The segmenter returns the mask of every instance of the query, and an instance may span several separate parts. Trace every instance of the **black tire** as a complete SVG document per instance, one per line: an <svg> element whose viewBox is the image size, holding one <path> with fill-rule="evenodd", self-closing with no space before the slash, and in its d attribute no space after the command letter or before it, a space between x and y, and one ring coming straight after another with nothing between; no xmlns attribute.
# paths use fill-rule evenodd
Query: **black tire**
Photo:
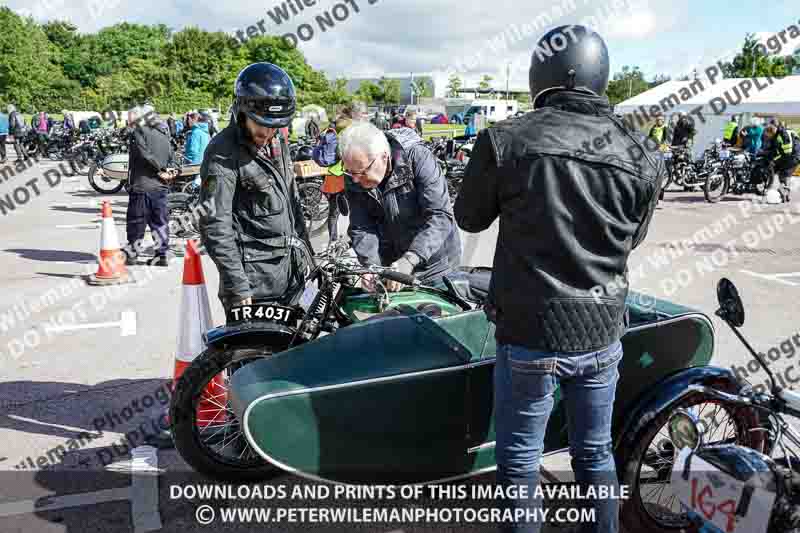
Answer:
<svg viewBox="0 0 800 533"><path fill-rule="evenodd" d="M221 349L211 347L203 352L184 372L176 384L170 406L170 416L174 444L183 459L195 470L216 480L228 482L256 482L265 480L277 474L279 470L259 456L245 440L240 432L235 440L227 441L224 436L221 450L231 445L230 451L233 455L226 456L212 449L214 436L206 434L196 426L198 402L202 393L214 377L220 374L229 380L234 370L252 362L272 355L266 348L244 347ZM233 432L239 425L227 403L225 425L229 424Z"/></svg>
<svg viewBox="0 0 800 533"><path fill-rule="evenodd" d="M88 175L89 170L91 166L94 162L92 158L91 159L86 151L81 151L78 160L79 167L80 173L84 175Z"/></svg>
<svg viewBox="0 0 800 533"><path fill-rule="evenodd" d="M189 193L179 192L175 193L169 193L167 197L167 205L170 221L174 220L178 228L175 232L175 236L179 238L189 238L199 236L199 230L194 217L188 218L182 215L191 214L198 196Z"/></svg>
<svg viewBox="0 0 800 533"><path fill-rule="evenodd" d="M722 172L717 174L711 173L706 178L703 188L705 199L710 203L718 203L727 193L730 186L730 178L726 172Z"/></svg>
<svg viewBox="0 0 800 533"><path fill-rule="evenodd" d="M704 406L715 406L724 410L729 419L724 426L720 423L709 437L709 444L714 443L734 441L762 452L766 451L767 445L763 438L763 432L749 430L760 426L757 415L750 409L726 405L710 399L699 393L689 395L679 402L670 410L653 419L635 438L636 446L631 450L621 450L622 457L617 460L620 483L630 487L630 498L620 503L620 519L626 530L632 532L663 533L675 533L679 532L694 533L698 530L690 526L686 516L673 511L671 506L667 514L660 498L656 504L643 502L640 480L643 465L653 470L652 464L659 466L654 472L658 480L655 485L663 484L665 490L671 494L668 484L671 476L675 450L666 431L666 425L669 418L677 409L700 406L702 416ZM734 430L735 434L726 439L727 432L723 431L722 439L715 438L715 433L721 427ZM650 446L660 437L655 450ZM658 512L662 513L657 518L653 515ZM677 504L674 499L666 501ZM725 390L732 393L736 390Z"/></svg>
<svg viewBox="0 0 800 533"><path fill-rule="evenodd" d="M321 229L325 227L328 213L328 201L327 197L322 191L323 182L319 180L310 180L299 183L298 190L298 194L303 210L305 220L309 235L313 235Z"/></svg>
<svg viewBox="0 0 800 533"><path fill-rule="evenodd" d="M669 165L667 169L666 176L666 180L662 190L666 191L673 183L674 182L673 171L674 166L670 165Z"/></svg>
<svg viewBox="0 0 800 533"><path fill-rule="evenodd" d="M102 194L114 194L120 191L123 187L125 181L119 180L115 180L97 175L97 167L96 163L92 162L89 167L88 172L88 179L90 184L94 190ZM75 163L71 161L71 165Z"/></svg>

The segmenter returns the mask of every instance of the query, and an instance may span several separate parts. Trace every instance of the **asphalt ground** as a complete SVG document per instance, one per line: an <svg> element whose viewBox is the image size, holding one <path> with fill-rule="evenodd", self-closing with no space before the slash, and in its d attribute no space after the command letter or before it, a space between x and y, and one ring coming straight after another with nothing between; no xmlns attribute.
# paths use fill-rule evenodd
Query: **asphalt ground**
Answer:
<svg viewBox="0 0 800 533"><path fill-rule="evenodd" d="M172 449L134 460L120 441L134 431L144 432L163 409L165 381L172 375L181 291L182 241L174 243L175 260L169 268L131 267L136 283L109 289L86 286L81 276L96 271L101 198L111 201L120 241L124 243L127 196L123 193L102 197L89 188L86 176L67 176L56 163L46 161L22 172L0 174L0 205L9 193L16 208L0 207L0 295L0 373L0 532L43 532L200 531L212 526L216 531L366 531L382 533L428 531L490 532L493 526L456 523L349 524L337 526L307 522L257 525L243 522L202 526L196 515L203 501L172 497L170 485L199 480L189 477L188 467ZM758 351L781 350L771 367L793 384L800 376L790 339L798 332L797 303L800 292L800 209L793 207L796 216L782 215L780 205L761 209L749 199L732 197L714 205L705 202L701 192L668 191L662 208L657 211L645 243L631 255L632 288L695 308L711 316L717 333L713 365L746 367L750 357L728 327L716 317L716 281L724 275L737 283L747 315L743 333ZM465 264L490 266L496 239L496 225L480 236L464 236ZM219 277L207 256L202 257L215 325L224 322L223 310L215 296ZM294 506L371 507L389 504L368 498L334 503L301 498L291 502ZM396 502L397 509L433 508L444 504L440 501L424 499ZM281 475L266 484L273 487L292 487L302 482L292 475ZM135 334L124 335L118 323L123 315L135 314ZM564 455L548 458L546 464L554 471L569 469ZM44 326L81 325L85 328L55 333ZM130 476L130 464L139 470L158 470L158 474ZM466 482L479 485L493 482L493 473ZM676 251L673 244L684 238L695 242ZM748 378L761 383L766 376L760 370ZM324 236L315 237L314 246L323 245ZM268 509L273 502L257 502Z"/></svg>

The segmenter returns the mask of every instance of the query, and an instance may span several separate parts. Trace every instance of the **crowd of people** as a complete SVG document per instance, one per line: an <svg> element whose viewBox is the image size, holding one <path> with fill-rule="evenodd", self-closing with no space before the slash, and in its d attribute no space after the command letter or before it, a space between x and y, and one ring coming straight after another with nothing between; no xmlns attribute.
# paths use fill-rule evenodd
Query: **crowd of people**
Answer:
<svg viewBox="0 0 800 533"><path fill-rule="evenodd" d="M628 255L644 241L665 179L661 163L636 164L647 138L620 125L607 98L610 59L602 37L580 25L553 29L536 44L539 50L567 30L573 38L549 55L533 55L529 78L534 112L480 130L456 201L451 203L446 177L422 137L424 121L414 109L369 117L361 104L344 107L324 128L317 114L308 115L303 132L313 142L313 160L327 170L322 188L329 202L327 226L330 242L338 240L339 214L349 214L348 237L361 264L387 266L431 286L445 287L445 277L459 277L462 257L461 232L480 233L500 220L491 284L484 311L496 328L497 354L494 381L497 481L505 487L524 486L532 496L539 481L539 463L556 388L564 395L576 482L586 485L617 486L611 435L612 412L623 349L620 339L628 326L624 289L597 299L593 287L627 286ZM127 113L129 168L126 263L136 265L147 225L157 244L151 265L169 266L167 192L180 166L199 165L200 201L215 206L201 214L198 226L205 249L219 271L219 299L226 309L259 301L297 305L314 257L290 157L289 134L297 103L294 84L284 69L269 63L253 63L236 77L230 123L221 131L211 113L196 111L153 121L153 106L137 106ZM752 152L770 150L781 170L797 164L799 142L781 123L739 125L735 118L724 130L726 142ZM0 158L5 161L5 136L14 135L15 149L29 127L45 142L55 123L45 112L34 113L29 126L12 105L0 115ZM660 117L648 134L660 144L689 147L698 132L686 113L680 113L668 127ZM592 499L597 521L584 530L611 533L619 532L617 499ZM607 137L611 131L616 137L607 147L611 156L601 161L580 148L589 140ZM361 286L368 291L400 291L402 284L365 275ZM501 505L528 511L541 504L534 497L507 497ZM538 533L540 523L503 525L505 531ZM74 117L65 111L62 128L75 131ZM177 139L184 138L184 160L176 160ZM596 58L576 65L573 57Z"/></svg>

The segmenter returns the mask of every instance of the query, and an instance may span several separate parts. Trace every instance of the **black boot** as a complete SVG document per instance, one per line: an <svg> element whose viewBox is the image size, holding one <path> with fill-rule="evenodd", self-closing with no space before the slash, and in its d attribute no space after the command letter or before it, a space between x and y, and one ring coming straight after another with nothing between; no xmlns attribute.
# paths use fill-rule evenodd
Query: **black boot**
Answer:
<svg viewBox="0 0 800 533"><path fill-rule="evenodd" d="M122 250L125 254L126 258L125 262L126 266L134 266L138 265L138 256L135 251L126 248Z"/></svg>

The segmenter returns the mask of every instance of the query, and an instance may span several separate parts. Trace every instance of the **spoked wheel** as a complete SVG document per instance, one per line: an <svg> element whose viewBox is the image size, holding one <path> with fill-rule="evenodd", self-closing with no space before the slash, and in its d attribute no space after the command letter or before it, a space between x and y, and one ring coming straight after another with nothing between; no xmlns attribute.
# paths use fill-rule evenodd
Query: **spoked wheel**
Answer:
<svg viewBox="0 0 800 533"><path fill-rule="evenodd" d="M170 193L167 197L167 205L170 221L175 221L175 225L179 228L176 232L176 236L183 238L185 237L190 238L198 235L199 231L197 227L195 217L192 211L195 204L196 196L189 193L181 192L179 193Z"/></svg>
<svg viewBox="0 0 800 533"><path fill-rule="evenodd" d="M234 372L248 363L270 356L271 352L265 348L243 347L224 350L210 347L188 367L176 384L170 407L173 437L176 448L184 460L197 471L210 477L222 481L251 482L264 480L278 472L277 468L265 461L246 440L243 428L230 406L228 395L230 379Z"/></svg>
<svg viewBox="0 0 800 533"><path fill-rule="evenodd" d="M766 447L766 439L756 416L752 410L718 402L702 395L689 395L669 411L655 418L636 438L637 446L627 454L623 460L617 462L622 483L630 487L630 498L622 502L620 516L627 531L645 531L649 533L659 533L683 531L688 532L696 531L680 507L680 503L670 487L673 464L678 451L669 437L667 425L670 416L679 408L692 410L703 422L701 426L705 444L735 443L764 452Z"/></svg>
<svg viewBox="0 0 800 533"><path fill-rule="evenodd" d="M316 181L307 181L302 183L298 187L298 191L307 229L310 235L323 227L327 217L329 205L327 196L322 191L322 182Z"/></svg>
<svg viewBox="0 0 800 533"><path fill-rule="evenodd" d="M121 180L115 180L99 174L96 162L92 162L89 167L88 174L88 180L93 189L102 194L113 194L118 192L123 188L124 182Z"/></svg>
<svg viewBox="0 0 800 533"><path fill-rule="evenodd" d="M728 174L724 173L715 173L709 174L706 178L703 189L706 200L711 203L718 203L725 195L728 192L730 184Z"/></svg>

